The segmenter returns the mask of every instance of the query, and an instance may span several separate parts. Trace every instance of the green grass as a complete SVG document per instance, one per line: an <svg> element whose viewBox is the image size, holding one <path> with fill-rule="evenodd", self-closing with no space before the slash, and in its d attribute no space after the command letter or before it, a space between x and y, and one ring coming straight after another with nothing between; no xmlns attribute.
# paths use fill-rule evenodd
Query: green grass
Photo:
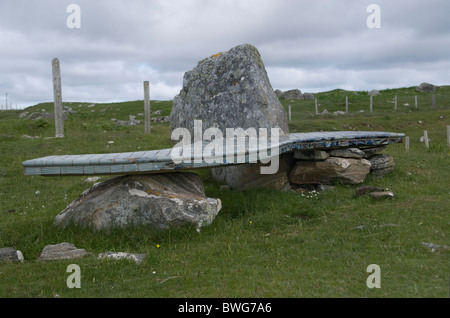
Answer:
<svg viewBox="0 0 450 318"><path fill-rule="evenodd" d="M354 198L355 186L337 184L335 191L322 192L316 197L301 196L297 193L257 189L244 192L221 190L207 170L197 170L203 180L207 196L221 198L223 207L212 224L202 229L200 233L189 227L164 231L156 231L143 227L97 233L74 228L58 229L52 226L53 218L92 184L84 181L86 177L54 177L24 176L21 163L26 160L53 154L75 154L131 151L171 147L169 123L152 123L152 136L143 135L144 125L117 127L110 119L127 120L129 116L143 112L143 101L94 105L88 108L89 103L63 103L78 111L65 122L65 139L44 139L55 134L53 121L31 121L17 118L21 111L0 111L0 247L12 246L22 251L26 261L22 264L0 263L0 297L142 297L447 297L449 290L449 250L432 251L421 242L450 246L450 220L449 209L450 185L449 152L446 142L446 125L450 124L450 87L440 87L436 93L436 109L431 109L431 94L417 94L412 87L381 91L381 95L374 97L374 111L370 114L367 92L351 93L339 90L317 94L320 113L326 108L330 115L314 115L314 101L281 101L286 108L291 104L292 110L291 132L326 130L380 130L406 133L411 139L410 152L406 153L402 144L389 146L385 152L394 156L396 170L383 178L368 177L363 183L391 189L395 194L394 200L376 201L366 197ZM45 245L69 241L95 255L81 259L41 263L36 261ZM96 255L108 251L147 253L146 259L139 266L130 261L97 260ZM68 264L79 264L81 271L81 289L69 289L66 284ZM381 267L381 289L370 289L366 286L367 268L372 263ZM164 116L170 113L172 101L152 102L152 110L162 109ZM426 128L431 139L429 151L418 141ZM43 109L52 112L53 103L44 103L28 108L29 113ZM333 116L332 112L345 109L345 95L351 103L349 115ZM396 93L398 97L398 108L395 112L391 101ZM413 107L416 93L419 97L419 109ZM26 139L23 135L40 137Z"/></svg>

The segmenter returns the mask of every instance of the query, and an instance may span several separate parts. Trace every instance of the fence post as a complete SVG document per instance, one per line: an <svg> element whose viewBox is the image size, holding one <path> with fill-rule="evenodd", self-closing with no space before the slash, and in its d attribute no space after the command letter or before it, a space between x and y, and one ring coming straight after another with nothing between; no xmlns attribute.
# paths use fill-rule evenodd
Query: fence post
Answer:
<svg viewBox="0 0 450 318"><path fill-rule="evenodd" d="M345 100L346 106L345 110L347 114L348 112L348 97L347 95Z"/></svg>
<svg viewBox="0 0 450 318"><path fill-rule="evenodd" d="M405 136L405 148L406 152L409 152L409 136Z"/></svg>
<svg viewBox="0 0 450 318"><path fill-rule="evenodd" d="M415 97L415 108L418 108L418 98L416 94Z"/></svg>
<svg viewBox="0 0 450 318"><path fill-rule="evenodd" d="M144 81L144 106L145 126L145 134L150 134L151 132L151 117L150 100L149 83L148 81Z"/></svg>
<svg viewBox="0 0 450 318"><path fill-rule="evenodd" d="M394 102L394 110L397 111L397 95L395 95Z"/></svg>
<svg viewBox="0 0 450 318"><path fill-rule="evenodd" d="M373 102L373 97L374 96L370 95L370 113L372 113L373 107L372 108Z"/></svg>
<svg viewBox="0 0 450 318"><path fill-rule="evenodd" d="M318 107L317 98L315 98L315 112L317 116L318 114Z"/></svg>
<svg viewBox="0 0 450 318"><path fill-rule="evenodd" d="M447 145L450 149L450 125L448 125L446 126L447 130Z"/></svg>
<svg viewBox="0 0 450 318"><path fill-rule="evenodd" d="M429 149L429 143L427 130L424 130L424 137L425 141L424 139L426 149Z"/></svg>
<svg viewBox="0 0 450 318"><path fill-rule="evenodd" d="M57 138L64 137L64 125L62 105L61 77L60 68L60 63L58 58L54 58L52 61L53 88L54 100L55 123L56 135Z"/></svg>
<svg viewBox="0 0 450 318"><path fill-rule="evenodd" d="M288 107L289 109L288 108L289 116L289 121L291 121L291 106L289 103Z"/></svg>

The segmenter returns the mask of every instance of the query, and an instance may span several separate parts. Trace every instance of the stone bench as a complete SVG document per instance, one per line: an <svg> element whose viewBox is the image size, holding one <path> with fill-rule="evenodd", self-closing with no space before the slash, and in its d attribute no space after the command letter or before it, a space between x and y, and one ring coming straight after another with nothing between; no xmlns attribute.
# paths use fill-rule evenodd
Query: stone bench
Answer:
<svg viewBox="0 0 450 318"><path fill-rule="evenodd" d="M225 172L225 182L233 188L240 190L261 186L279 190L285 190L299 183L296 179L307 179L299 169L305 167L308 162L297 161L297 165L286 168L286 156L296 158L311 151L333 153L332 149L358 148L370 153L383 149L385 145L402 142L405 134L385 132L345 131L341 132L325 132L295 133L279 137L277 145L270 145L265 149L255 149L245 142L244 153L240 157L235 146L228 154L225 150L221 159L213 162L204 157L196 158L194 150L196 143L184 157L191 159L190 162L175 163L170 153L177 148L134 152L98 154L50 156L24 161L25 175L36 176L94 175L123 175L99 183L84 192L55 217L54 225L62 227L73 224L98 230L142 224L164 229L188 223L194 225L198 230L203 226L211 223L222 207L220 198L207 198L200 177L195 173L182 171L200 168L212 168L213 172L221 167L242 168L239 174L233 175L231 179ZM351 162L363 163L365 170L356 181L350 179L350 183L361 183L365 176L369 172L371 164L366 159L341 159L338 163L324 161L326 179L335 180L334 174L341 177L341 169L348 170L351 175L355 174L353 166L359 166ZM258 160L270 158L274 154L267 150L278 149L280 164L275 174L261 174L258 164L245 164L254 162L255 154ZM323 175L319 177L314 171L312 179L313 183L321 182ZM207 146L207 142L200 142L201 149ZM315 166L320 163L310 162ZM232 141L237 143L237 138Z"/></svg>

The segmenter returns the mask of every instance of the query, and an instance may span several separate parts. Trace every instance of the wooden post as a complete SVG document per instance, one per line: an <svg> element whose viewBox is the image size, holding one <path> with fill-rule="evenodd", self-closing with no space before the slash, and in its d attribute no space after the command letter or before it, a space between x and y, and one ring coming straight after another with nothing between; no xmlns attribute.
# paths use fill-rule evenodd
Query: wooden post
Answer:
<svg viewBox="0 0 450 318"><path fill-rule="evenodd" d="M446 126L447 130L447 145L450 149L450 125L448 125Z"/></svg>
<svg viewBox="0 0 450 318"><path fill-rule="evenodd" d="M435 96L433 93L432 98L432 108L435 108Z"/></svg>
<svg viewBox="0 0 450 318"><path fill-rule="evenodd" d="M317 98L315 98L315 112L317 116L318 114L318 105Z"/></svg>
<svg viewBox="0 0 450 318"><path fill-rule="evenodd" d="M345 101L346 105L345 112L348 113L348 96L346 96L346 100Z"/></svg>
<svg viewBox="0 0 450 318"><path fill-rule="evenodd" d="M425 141L424 139L426 149L429 149L429 143L427 130L424 130L424 137Z"/></svg>
<svg viewBox="0 0 450 318"><path fill-rule="evenodd" d="M397 95L395 95L394 102L394 110L397 111Z"/></svg>
<svg viewBox="0 0 450 318"><path fill-rule="evenodd" d="M409 152L409 136L405 136L405 148L406 152Z"/></svg>
<svg viewBox="0 0 450 318"><path fill-rule="evenodd" d="M60 64L58 58L54 58L52 61L53 88L54 102L55 122L56 136L57 138L64 137L64 122L63 118L62 99L61 83Z"/></svg>
<svg viewBox="0 0 450 318"><path fill-rule="evenodd" d="M415 108L418 108L418 98L416 94L415 97Z"/></svg>
<svg viewBox="0 0 450 318"><path fill-rule="evenodd" d="M374 96L370 95L370 113L372 113L373 107L372 108L373 104L373 97Z"/></svg>
<svg viewBox="0 0 450 318"><path fill-rule="evenodd" d="M151 115L150 100L149 83L148 81L144 81L144 106L145 126L145 134L150 134L151 132Z"/></svg>
<svg viewBox="0 0 450 318"><path fill-rule="evenodd" d="M291 121L291 106L289 103L288 108L289 106L288 112L289 110L289 121Z"/></svg>

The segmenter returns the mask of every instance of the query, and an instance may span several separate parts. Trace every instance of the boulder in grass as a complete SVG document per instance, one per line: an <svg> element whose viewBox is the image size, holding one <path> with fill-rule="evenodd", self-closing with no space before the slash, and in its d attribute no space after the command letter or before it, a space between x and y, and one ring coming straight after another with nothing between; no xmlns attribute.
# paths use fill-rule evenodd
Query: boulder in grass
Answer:
<svg viewBox="0 0 450 318"><path fill-rule="evenodd" d="M65 227L71 224L80 227L89 228L95 230L104 230L142 225L160 229L167 229L184 225L194 225L197 229L212 222L221 208L221 199L208 198L205 194L203 185L200 178L197 174L189 172L173 172L175 173L157 174L129 175L113 178L97 184L82 193L80 197L74 201L55 217L54 225L61 227Z"/></svg>
<svg viewBox="0 0 450 318"><path fill-rule="evenodd" d="M425 83L422 83L418 86L416 87L416 91L426 93L434 92L436 91L436 87L432 84L424 82Z"/></svg>
<svg viewBox="0 0 450 318"><path fill-rule="evenodd" d="M0 262L23 262L24 260L24 258L20 250L17 250L11 247L6 247L4 248L0 248Z"/></svg>
<svg viewBox="0 0 450 318"><path fill-rule="evenodd" d="M290 182L296 184L331 184L338 182L345 184L357 184L362 183L369 172L371 166L369 161L365 159L342 158L338 157L330 157L322 161L298 161L289 174Z"/></svg>

